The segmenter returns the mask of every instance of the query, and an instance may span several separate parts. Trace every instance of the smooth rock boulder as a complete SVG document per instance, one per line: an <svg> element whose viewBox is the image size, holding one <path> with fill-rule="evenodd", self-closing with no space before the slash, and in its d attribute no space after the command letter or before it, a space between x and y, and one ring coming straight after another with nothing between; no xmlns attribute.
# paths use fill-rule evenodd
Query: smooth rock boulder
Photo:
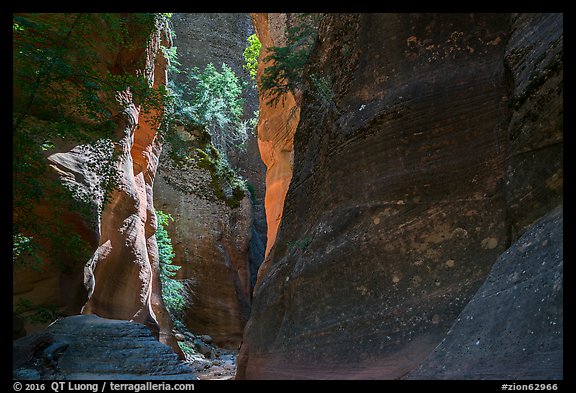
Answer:
<svg viewBox="0 0 576 393"><path fill-rule="evenodd" d="M60 319L50 325L42 337L50 337L52 341L41 340L45 345L35 345L34 357L27 357L25 362L20 362L18 367L13 372L15 378L25 379L26 376L42 379L90 380L97 379L197 379L192 369L180 360L178 356L166 345L159 342L151 333L150 329L143 324L127 321L106 319L93 315L78 315ZM14 342L13 351L24 346L23 342L30 339L25 337Z"/></svg>

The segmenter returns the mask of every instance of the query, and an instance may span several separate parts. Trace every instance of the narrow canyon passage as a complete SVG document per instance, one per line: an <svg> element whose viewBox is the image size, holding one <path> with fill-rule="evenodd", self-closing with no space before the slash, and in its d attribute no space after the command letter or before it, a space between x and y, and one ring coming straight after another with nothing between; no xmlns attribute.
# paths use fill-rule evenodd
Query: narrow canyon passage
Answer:
<svg viewBox="0 0 576 393"><path fill-rule="evenodd" d="M228 127L208 127L213 143L220 142L218 149L226 161L217 156L209 157L213 165L207 166L201 161L204 157L198 150L207 151L208 143L184 119L177 126L177 135L163 144L153 191L155 209L171 216L166 226L174 257L171 265L180 267L172 278L182 285L183 300L178 311L172 313L177 321L175 330L181 346L201 378L230 378L234 376L236 367L235 359L240 345L245 324L249 317L255 275L262 261L266 236L266 225L263 202L265 190L265 167L260 159L254 127L258 110L257 93L254 81L243 67L245 63L243 54L254 31L248 14L174 14L171 19L174 36L172 45L176 48L178 67L183 71L167 73L175 89L182 89L182 99L193 103L199 91L191 91L190 86L194 86L193 71L184 72L198 67L201 79L205 74L222 85L207 85L203 94L214 94L213 102L206 102L212 106L217 105L217 88L241 88L243 122L253 121L249 129L246 124L233 125L246 127L241 146L218 136L230 131ZM234 190L236 179L250 185L251 191L244 190L238 197ZM218 77L237 77L237 84ZM221 170L228 165L235 173ZM209 121L219 122L217 118L210 117ZM216 68L208 74L212 63ZM225 67L229 67L229 73L225 75Z"/></svg>
<svg viewBox="0 0 576 393"><path fill-rule="evenodd" d="M14 67L13 142L13 379L521 379L560 380L563 370L563 14L334 14L268 13L56 14L13 14Z"/></svg>

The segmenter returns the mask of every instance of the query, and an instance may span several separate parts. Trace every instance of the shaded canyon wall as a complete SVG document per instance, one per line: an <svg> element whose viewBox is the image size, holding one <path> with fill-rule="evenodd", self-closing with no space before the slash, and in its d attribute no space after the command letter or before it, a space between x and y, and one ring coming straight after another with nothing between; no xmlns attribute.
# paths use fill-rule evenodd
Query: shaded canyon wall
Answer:
<svg viewBox="0 0 576 393"><path fill-rule="evenodd" d="M288 123L285 117L268 138L278 146L294 144L293 173L284 204L280 193L273 198L283 218L272 249L269 218L269 254L260 270L250 319L246 327L237 374L238 379L364 378L397 379L416 368L446 335L452 324L484 281L495 260L536 220L562 202L562 15L454 14L328 14L321 24L308 75L322 75L332 88L328 103L309 87L302 99L299 125L294 135L281 134ZM266 15L252 15L260 37L266 36ZM268 113L261 109L260 125L272 118L284 116L284 107ZM272 149L260 144L263 157ZM548 377L544 366L538 377ZM524 334L515 327L512 335Z"/></svg>
<svg viewBox="0 0 576 393"><path fill-rule="evenodd" d="M563 212L561 206L550 213L529 228L520 239L498 258L485 282L458 317L444 339L416 370L407 375L408 379L563 379Z"/></svg>

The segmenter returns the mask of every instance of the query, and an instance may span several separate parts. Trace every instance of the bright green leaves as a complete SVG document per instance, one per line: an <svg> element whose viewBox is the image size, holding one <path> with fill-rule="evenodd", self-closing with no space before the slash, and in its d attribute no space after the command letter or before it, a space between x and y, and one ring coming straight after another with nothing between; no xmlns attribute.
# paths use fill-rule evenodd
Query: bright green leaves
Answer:
<svg viewBox="0 0 576 393"><path fill-rule="evenodd" d="M173 74L177 74L182 73L180 69L183 65L178 61L177 48L178 47L174 46L167 48L161 45L161 48L163 55L168 61L168 69L169 73Z"/></svg>
<svg viewBox="0 0 576 393"><path fill-rule="evenodd" d="M195 82L191 92L192 99L191 103L198 118L200 124L207 124L216 123L219 127L224 128L230 124L238 122L243 112L243 101L240 96L242 92L242 87L239 80L233 71L226 63L222 63L220 72L212 63L209 63L202 72L197 68L193 68L190 78Z"/></svg>
<svg viewBox="0 0 576 393"><path fill-rule="evenodd" d="M24 235L20 233L13 233L13 263L17 261L19 256L24 253L31 253L31 242L32 238Z"/></svg>
<svg viewBox="0 0 576 393"><path fill-rule="evenodd" d="M244 51L243 54L245 61L243 68L249 72L250 77L254 80L256 79L258 60L260 54L261 48L261 43L256 35L257 34L253 34L248 37L248 45Z"/></svg>
<svg viewBox="0 0 576 393"><path fill-rule="evenodd" d="M175 50L164 49L164 54L174 66L175 70L169 69L185 77L187 83L176 84L172 81L169 86L172 91L172 100L166 114L171 121L162 132L167 147L168 157L180 168L189 167L206 169L211 173L210 191L202 195L211 199L215 197L234 209L239 206L247 191L244 179L236 173L229 163L227 157L230 152L244 149L248 138L258 121L258 114L255 110L253 118L246 119L244 115L243 91L247 86L226 63L222 63L219 67L211 63L202 68L180 69ZM255 47L260 43L255 36L248 40L252 45L252 51L254 73L260 49ZM194 138L184 138L181 134L182 126ZM246 57L251 50L244 51Z"/></svg>
<svg viewBox="0 0 576 393"><path fill-rule="evenodd" d="M177 116L182 116L189 122L204 125L211 136L212 142L226 159L228 151L234 148L240 148L248 138L249 132L247 124L242 121L244 103L242 97L243 84L227 64L223 62L219 70L211 62L202 70L195 67L187 73L189 84L177 93L179 102L176 109ZM190 100L184 99L186 95Z"/></svg>
<svg viewBox="0 0 576 393"><path fill-rule="evenodd" d="M157 229L155 233L158 249L163 301L173 320L181 320L183 316L182 314L186 305L185 287L183 281L174 278L181 267L171 264L175 256L173 249L171 240L166 229L170 221L174 221L172 216L159 210L155 210L157 219Z"/></svg>

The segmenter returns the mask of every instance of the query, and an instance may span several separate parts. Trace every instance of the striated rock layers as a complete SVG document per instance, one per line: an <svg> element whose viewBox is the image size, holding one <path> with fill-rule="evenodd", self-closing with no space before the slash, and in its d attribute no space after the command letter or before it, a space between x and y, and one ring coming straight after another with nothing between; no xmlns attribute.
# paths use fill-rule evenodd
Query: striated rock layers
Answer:
<svg viewBox="0 0 576 393"><path fill-rule="evenodd" d="M563 14L520 14L513 16L512 32L506 48L505 61L508 77L511 115L508 127L508 141L504 180L511 237L514 242L535 221L547 213L550 207L562 203L563 191Z"/></svg>
<svg viewBox="0 0 576 393"><path fill-rule="evenodd" d="M282 220L275 242L259 273L252 309L239 359L237 379L299 379L303 378L398 379L417 367L443 339L451 326L484 281L494 262L528 225L562 202L562 55L562 15L452 14L328 14L321 23L308 74L322 79L330 88L319 91L312 82L302 98L299 124L295 134L293 174L283 207ZM557 351L557 329L546 330L548 313L533 315L530 324L540 324ZM535 269L531 274L553 286L559 279L553 272L539 275ZM558 376L558 358L555 352L544 369ZM281 127L269 138L290 146L292 135L279 135ZM543 262L557 266L554 254L545 254ZM534 291L523 292L540 302L540 294ZM515 336L521 333L522 324L512 326ZM260 124L267 124L266 112L261 110ZM540 350L529 344L528 353L538 354ZM263 157L271 150L261 143ZM476 338L497 334L485 331ZM481 377L481 370L466 377ZM284 113L280 107L269 116ZM541 362L533 357L535 368Z"/></svg>
<svg viewBox="0 0 576 393"><path fill-rule="evenodd" d="M101 318L95 315L78 315L60 319L50 325L46 331L14 341L13 346L13 378L18 379L99 380L169 379L188 380L197 379L192 369L180 361L177 355L167 346L157 341L146 326L134 322Z"/></svg>
<svg viewBox="0 0 576 393"><path fill-rule="evenodd" d="M161 159L158 176L154 184L155 204L161 210L172 215L174 222L166 228L172 241L175 255L174 264L182 266L176 278L185 281L188 304L184 312L184 322L190 330L198 334L209 334L217 345L237 349L241 341L244 327L250 312L252 280L263 258L266 227L263 210L264 182L264 166L259 157L255 138L252 134L247 143L247 153L232 150L228 155L237 172L245 177L252 186L256 199L251 201L249 195L236 201L239 206L232 206L218 196L213 184L225 179L212 179L211 175L222 176L204 167L192 164L188 159L171 161L171 147L167 144ZM172 21L175 33L174 44L177 48L178 59L183 69L197 67L201 69L211 62L219 69L223 62L229 65L240 79L247 84L253 84L243 67L244 61L242 53L247 44L247 38L253 31L248 14L174 14ZM186 142L194 146L185 153L187 157L199 158L194 148L207 148L199 135L183 127L178 133ZM252 117L258 103L255 89L244 88L245 118ZM183 85L190 82L179 73L170 78L177 84Z"/></svg>

